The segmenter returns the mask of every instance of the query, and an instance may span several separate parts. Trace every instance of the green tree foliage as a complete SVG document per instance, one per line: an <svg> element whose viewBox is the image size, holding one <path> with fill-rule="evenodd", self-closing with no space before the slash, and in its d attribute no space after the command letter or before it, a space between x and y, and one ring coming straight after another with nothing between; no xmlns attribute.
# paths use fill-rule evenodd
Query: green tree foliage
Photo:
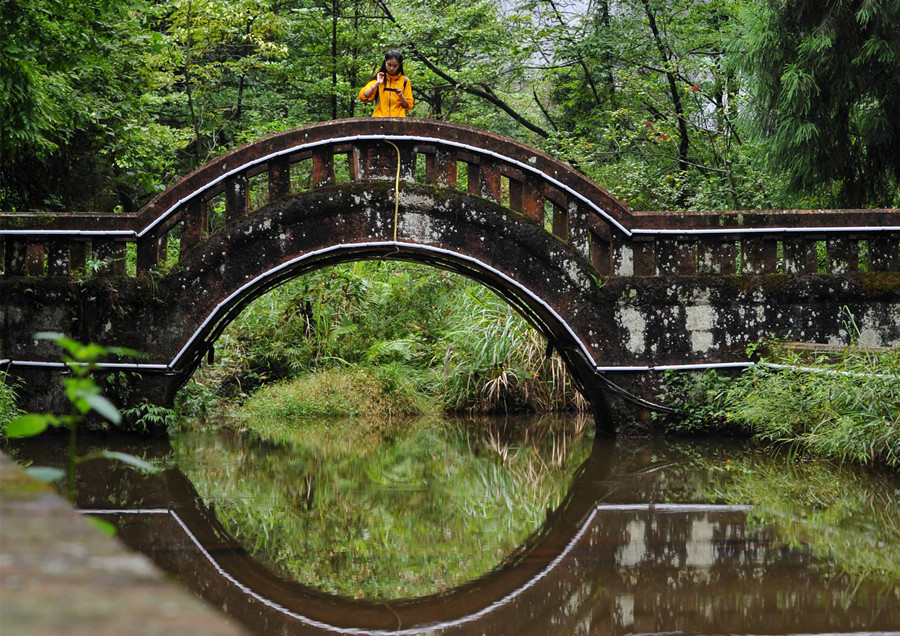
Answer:
<svg viewBox="0 0 900 636"><path fill-rule="evenodd" d="M73 3L54 0L6 0L0 4L0 209L84 209L111 208L117 204L134 205L134 199L157 186L170 174L172 149L178 144L177 132L154 119L150 106L156 98L154 80L144 59L162 44L161 37L148 30L145 20L154 13L144 1Z"/></svg>
<svg viewBox="0 0 900 636"><path fill-rule="evenodd" d="M417 104L411 115L466 123L532 143L571 163L637 209L769 208L828 205L834 203L890 204L896 196L898 168L898 5L870 0L787 1L755 0L748 10L737 0L519 0L504 3L488 0L130 0L77 5L57 0L2 0L0 14L0 209L136 209L176 178L222 152L265 135L313 122L369 114L355 94L378 67L385 49L402 48ZM740 65L728 64L728 50L740 52ZM749 135L748 120L761 135Z"/></svg>
<svg viewBox="0 0 900 636"><path fill-rule="evenodd" d="M719 208L744 208L767 206L765 180L753 161L754 148L746 144L736 118L742 98L740 80L725 64L727 43L741 34L734 1L720 0L699 3L694 0L606 0L588 5L562 0L529 0L522 8L532 12L539 27L531 32L541 53L533 71L532 93L553 130L548 149L572 162L636 209Z"/></svg>
<svg viewBox="0 0 900 636"><path fill-rule="evenodd" d="M857 0L763 0L752 3L745 14L749 33L738 48L741 68L751 80L749 87L754 99L752 116L774 163L790 175L789 186L799 192L820 188L832 194L831 203L844 206L887 205L897 202L900 182L900 5L897 1Z"/></svg>

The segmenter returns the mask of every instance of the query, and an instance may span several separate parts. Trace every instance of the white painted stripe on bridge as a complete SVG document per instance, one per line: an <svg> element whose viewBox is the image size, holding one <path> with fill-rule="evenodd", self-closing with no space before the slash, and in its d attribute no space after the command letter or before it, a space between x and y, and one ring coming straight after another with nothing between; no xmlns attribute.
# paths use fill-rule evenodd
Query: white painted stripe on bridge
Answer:
<svg viewBox="0 0 900 636"><path fill-rule="evenodd" d="M79 508L75 511L82 514L101 515L126 515L131 514L136 515L140 515L144 514L148 515L159 514L170 514L172 510L161 508L139 509L89 509Z"/></svg>
<svg viewBox="0 0 900 636"><path fill-rule="evenodd" d="M612 372L644 372L657 371L680 370L696 370L726 368L746 368L757 364L751 361L744 361L742 362L702 363L693 363L662 365L610 366L595 366L594 370L599 373Z"/></svg>
<svg viewBox="0 0 900 636"><path fill-rule="evenodd" d="M54 368L64 369L74 366L84 367L91 366L98 369L150 371L172 372L171 366L164 364L122 363L111 363L99 362L95 363L75 362L37 361L22 360L1 360L0 365L7 364L10 366Z"/></svg>
<svg viewBox="0 0 900 636"><path fill-rule="evenodd" d="M353 135L301 144L271 153L260 158L250 161L219 176L192 193L179 200L136 235L140 238L185 203L228 178L244 171L253 166L265 163L274 158L299 152L321 146L358 141L410 141L446 145L484 155L495 157L541 177L582 201L627 235L631 234L630 230L622 225L611 215L592 201L547 174L528 164L505 156L498 153L467 144L438 138L407 135Z"/></svg>
<svg viewBox="0 0 900 636"><path fill-rule="evenodd" d="M643 512L689 513L706 512L749 512L755 508L751 505L706 504L694 503L679 504L663 503L641 503L637 504L597 504L595 508L598 512Z"/></svg>
<svg viewBox="0 0 900 636"><path fill-rule="evenodd" d="M684 229L632 229L630 233L634 235L702 235L731 234L793 234L797 233L810 234L861 232L895 232L900 231L900 226L819 226L815 227L794 227L722 228Z"/></svg>
<svg viewBox="0 0 900 636"><path fill-rule="evenodd" d="M23 235L27 236L32 235L77 236L121 236L135 238L138 236L137 232L130 230L57 230L47 229L25 230L18 230L0 229L0 235Z"/></svg>

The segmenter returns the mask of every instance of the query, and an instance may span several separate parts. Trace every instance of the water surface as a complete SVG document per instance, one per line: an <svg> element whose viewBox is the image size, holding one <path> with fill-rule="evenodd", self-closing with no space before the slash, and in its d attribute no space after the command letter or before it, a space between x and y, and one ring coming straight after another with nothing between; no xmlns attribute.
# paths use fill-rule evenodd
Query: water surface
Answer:
<svg viewBox="0 0 900 636"><path fill-rule="evenodd" d="M78 478L78 506L118 525L120 537L180 578L181 582L258 633L405 633L526 634L731 633L756 634L880 632L900 631L900 484L897 478L783 456L742 441L596 440L581 434L584 422L515 419L491 422L428 421L371 428L350 421L317 423L298 433L292 425L266 437L230 431L182 434L164 442L127 439L125 451L144 456L165 469L149 476L103 461L85 462ZM38 463L61 463L63 440L25 440L10 449L20 460L33 455ZM84 448L115 445L117 439L84 439Z"/></svg>

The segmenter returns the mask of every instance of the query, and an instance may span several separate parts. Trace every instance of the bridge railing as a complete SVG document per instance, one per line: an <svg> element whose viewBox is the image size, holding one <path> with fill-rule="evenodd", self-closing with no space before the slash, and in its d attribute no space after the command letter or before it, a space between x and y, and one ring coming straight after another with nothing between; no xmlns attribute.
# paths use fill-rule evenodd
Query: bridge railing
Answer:
<svg viewBox="0 0 900 636"><path fill-rule="evenodd" d="M650 276L679 275L688 276L709 275L808 274L842 274L860 271L900 272L900 209L882 210L790 210L727 212L634 212L630 236L613 236L610 261L600 266L619 275Z"/></svg>
<svg viewBox="0 0 900 636"><path fill-rule="evenodd" d="M266 204L299 191L356 182L393 179L399 163L401 181L460 189L508 208L523 222L535 222L591 260L600 275L645 276L747 275L771 273L833 274L857 271L899 271L900 210L820 210L749 212L632 212L571 167L512 140L467 127L431 121L366 118L325 123L268 137L223 155L187 176L134 214L0 214L0 260L5 276L137 275L171 264L210 234L253 213Z"/></svg>

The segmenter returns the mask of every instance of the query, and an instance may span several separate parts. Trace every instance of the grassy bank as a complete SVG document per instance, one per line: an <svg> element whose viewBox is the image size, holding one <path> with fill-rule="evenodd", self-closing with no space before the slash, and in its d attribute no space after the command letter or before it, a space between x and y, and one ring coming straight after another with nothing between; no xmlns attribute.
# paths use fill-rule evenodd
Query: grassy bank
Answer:
<svg viewBox="0 0 900 636"><path fill-rule="evenodd" d="M682 409L683 418L670 424L667 431L679 433L744 432L769 443L782 444L823 457L839 461L894 468L900 467L900 353L897 349L873 351L853 345L837 354L806 359L784 347L772 346L770 357L732 380L710 371L700 377L669 375L669 385L673 398Z"/></svg>
<svg viewBox="0 0 900 636"><path fill-rule="evenodd" d="M351 416L371 416L420 415L435 411L434 406L417 380L415 371L407 368L382 367L357 369L347 368L333 368L316 371L282 383L266 385L258 390L242 404L230 412L234 415L268 419L309 417Z"/></svg>

